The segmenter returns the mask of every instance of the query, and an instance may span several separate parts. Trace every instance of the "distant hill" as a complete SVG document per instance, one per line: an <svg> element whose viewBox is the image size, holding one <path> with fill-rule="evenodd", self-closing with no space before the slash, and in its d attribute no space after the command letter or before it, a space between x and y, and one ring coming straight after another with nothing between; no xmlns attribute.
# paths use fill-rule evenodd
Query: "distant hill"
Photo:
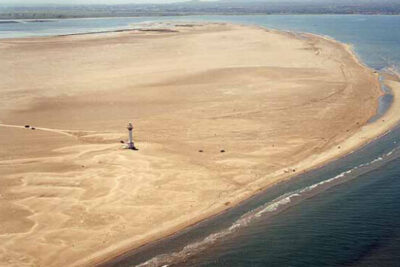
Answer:
<svg viewBox="0 0 400 267"><path fill-rule="evenodd" d="M252 0L248 1L242 0L223 0L214 2L191 1L183 3L161 4L136 4L114 5L38 5L34 6L12 5L0 5L0 19L35 19L58 18L95 17L141 16L193 15L218 14L232 15L247 14L400 14L400 0L282 0Z"/></svg>

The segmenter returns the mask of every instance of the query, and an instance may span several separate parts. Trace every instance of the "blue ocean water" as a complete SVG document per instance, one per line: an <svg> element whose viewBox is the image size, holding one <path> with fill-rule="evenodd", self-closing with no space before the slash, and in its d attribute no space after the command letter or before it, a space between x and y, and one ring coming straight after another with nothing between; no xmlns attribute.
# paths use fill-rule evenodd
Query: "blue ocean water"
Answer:
<svg viewBox="0 0 400 267"><path fill-rule="evenodd" d="M116 259L104 266L129 266L142 264L152 266L168 265L173 266L400 266L400 128L397 128L378 140L351 154L321 168L299 176L288 182L282 183L261 193L239 206L216 217L203 222L171 237L149 245ZM179 17L91 19L58 20L46 22L24 22L0 24L0 38L92 32L127 28L136 23L163 21L219 21L258 25L283 30L309 32L325 35L353 45L356 52L367 65L378 70L400 67L400 16L391 16L289 15L275 16L201 16Z"/></svg>

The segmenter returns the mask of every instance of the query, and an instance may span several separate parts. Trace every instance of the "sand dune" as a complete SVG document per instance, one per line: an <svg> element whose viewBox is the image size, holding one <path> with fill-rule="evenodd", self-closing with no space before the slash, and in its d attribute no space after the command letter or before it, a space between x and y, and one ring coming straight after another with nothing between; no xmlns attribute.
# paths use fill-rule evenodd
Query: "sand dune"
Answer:
<svg viewBox="0 0 400 267"><path fill-rule="evenodd" d="M0 87L3 104L0 109L0 266L60 266L93 264L171 233L230 207L266 187L346 153L386 131L398 121L399 107L397 101L383 119L371 124L366 123L375 113L381 93L377 74L359 63L348 47L334 41L306 34L299 38L292 34L251 27L223 24L199 24L192 27L176 26L176 32L133 31L39 38L0 40ZM126 139L125 125L134 121L138 152L123 150L119 141ZM390 85L397 95L399 83L390 80ZM27 123L37 130L24 128Z"/></svg>

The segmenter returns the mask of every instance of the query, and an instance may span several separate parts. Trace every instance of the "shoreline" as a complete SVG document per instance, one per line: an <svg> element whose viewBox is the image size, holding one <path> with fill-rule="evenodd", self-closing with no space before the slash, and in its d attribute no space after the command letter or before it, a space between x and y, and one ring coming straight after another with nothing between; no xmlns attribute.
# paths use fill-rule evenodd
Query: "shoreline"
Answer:
<svg viewBox="0 0 400 267"><path fill-rule="evenodd" d="M236 14L229 14L219 13L221 14L215 13L217 14L180 14L162 15L158 15L128 16L110 16L88 17L76 17L54 18L25 18L27 19L19 18L14 18L16 19L10 18L0 19L0 21L23 21L38 20L42 21L67 20L76 20L85 19L89 20L100 19L107 19L130 18L140 18L149 17L153 18L176 17L182 17L205 16L265 16L265 13L258 13ZM380 13L375 14L371 13L366 14L364 13L308 13L310 14L304 13L277 13L273 14L267 14L273 16L330 16L394 16L392 17L400 16L400 14Z"/></svg>
<svg viewBox="0 0 400 267"><path fill-rule="evenodd" d="M168 237L200 222L208 219L239 205L270 187L293 178L299 173L306 172L318 168L343 156L351 153L383 135L397 125L400 118L395 114L400 114L400 105L396 101L399 95L399 89L398 82L387 82L393 91L394 101L387 112L377 121L373 123L364 125L343 142L331 144L331 148L326 148L316 155L315 153L310 155L306 158L294 164L278 169L271 173L265 174L260 178L249 183L244 190L238 192L233 200L227 202L214 204L207 209L197 212L197 216L193 216L188 220L178 223L174 223L165 225L161 228L154 229L141 238L126 239L104 249L92 254L88 257L82 259L71 263L73 266L105 264L109 261L129 252L149 244ZM313 34L301 33L314 40L329 42L341 47L349 55L366 71L374 74L377 80L377 75L375 71L363 64L349 45L343 44L333 39L329 39L323 36ZM283 35L288 35L292 38L299 39L295 34L276 30L270 30L263 27L246 25L247 28L257 28ZM378 106L378 98L375 101L375 109L377 112ZM285 170L289 168L295 171L289 174ZM233 27L231 23L220 23L227 26ZM41 39L41 37L33 37L33 39ZM382 89L379 85L380 90L382 96ZM139 146L143 143L139 141ZM42 37L45 38L53 38L51 37Z"/></svg>
<svg viewBox="0 0 400 267"><path fill-rule="evenodd" d="M103 257L107 252L97 259L87 260L75 262L72 266L82 266L88 264L96 266L105 266L119 258L123 258L134 251L169 238L200 223L216 217L230 210L239 206L267 190L277 185L296 178L297 174L276 180L274 183L266 185L263 189L256 191L252 194L238 198L237 202L230 203L228 208L224 207L211 211L200 216L192 222L188 224L184 223L174 229L163 234L154 234L154 237L151 236L141 244L125 249L121 249L118 253L109 252L109 256ZM378 130L378 135L372 135L368 137L361 137L365 140L354 146L349 145L346 150L331 158L311 166L302 170L302 174L320 168L325 165L361 149L368 144L382 137L392 131L395 127L399 126L400 116L394 120L393 119L389 125ZM306 35L306 37L319 38L337 44L347 51L360 66L367 69L372 72L381 75L378 71L366 65L356 53L351 45L339 41L329 36L315 34L313 33L277 30L261 26L241 24L235 24L247 27L252 27L283 34L290 34L296 39L300 38L296 34ZM371 128L381 120L387 120L389 116L393 116L394 110L400 111L400 102L395 107L395 101L400 97L400 75L397 75L397 81L389 82L392 86L388 85L387 78L383 80L380 89L383 97L385 92L382 87L384 83L392 92L394 99L390 107L377 121L369 123L360 129ZM377 98L376 103L376 112L378 111L379 105ZM357 134L348 139L359 138ZM232 24L222 22L220 24ZM350 140L346 140L346 145ZM130 243L128 240L126 243Z"/></svg>

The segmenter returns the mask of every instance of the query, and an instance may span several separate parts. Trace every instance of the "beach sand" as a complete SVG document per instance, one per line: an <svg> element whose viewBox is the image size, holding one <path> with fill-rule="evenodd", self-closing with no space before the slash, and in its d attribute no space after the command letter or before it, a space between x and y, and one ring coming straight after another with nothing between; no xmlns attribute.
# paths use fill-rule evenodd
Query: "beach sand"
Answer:
<svg viewBox="0 0 400 267"><path fill-rule="evenodd" d="M267 187L350 152L393 127L399 120L400 106L397 100L399 82L387 81L395 95L394 104L384 117L372 124L366 123L376 112L378 98L381 94L377 73L361 65L348 46L310 34L297 35L254 27L224 24L177 25L176 32L134 31L37 38L0 40L0 87L1 93L0 124L0 266L68 266L93 265L154 240L164 237L233 206ZM134 122L134 137L139 151L123 150L120 141L127 139L127 122ZM34 131L23 126L34 126Z"/></svg>

